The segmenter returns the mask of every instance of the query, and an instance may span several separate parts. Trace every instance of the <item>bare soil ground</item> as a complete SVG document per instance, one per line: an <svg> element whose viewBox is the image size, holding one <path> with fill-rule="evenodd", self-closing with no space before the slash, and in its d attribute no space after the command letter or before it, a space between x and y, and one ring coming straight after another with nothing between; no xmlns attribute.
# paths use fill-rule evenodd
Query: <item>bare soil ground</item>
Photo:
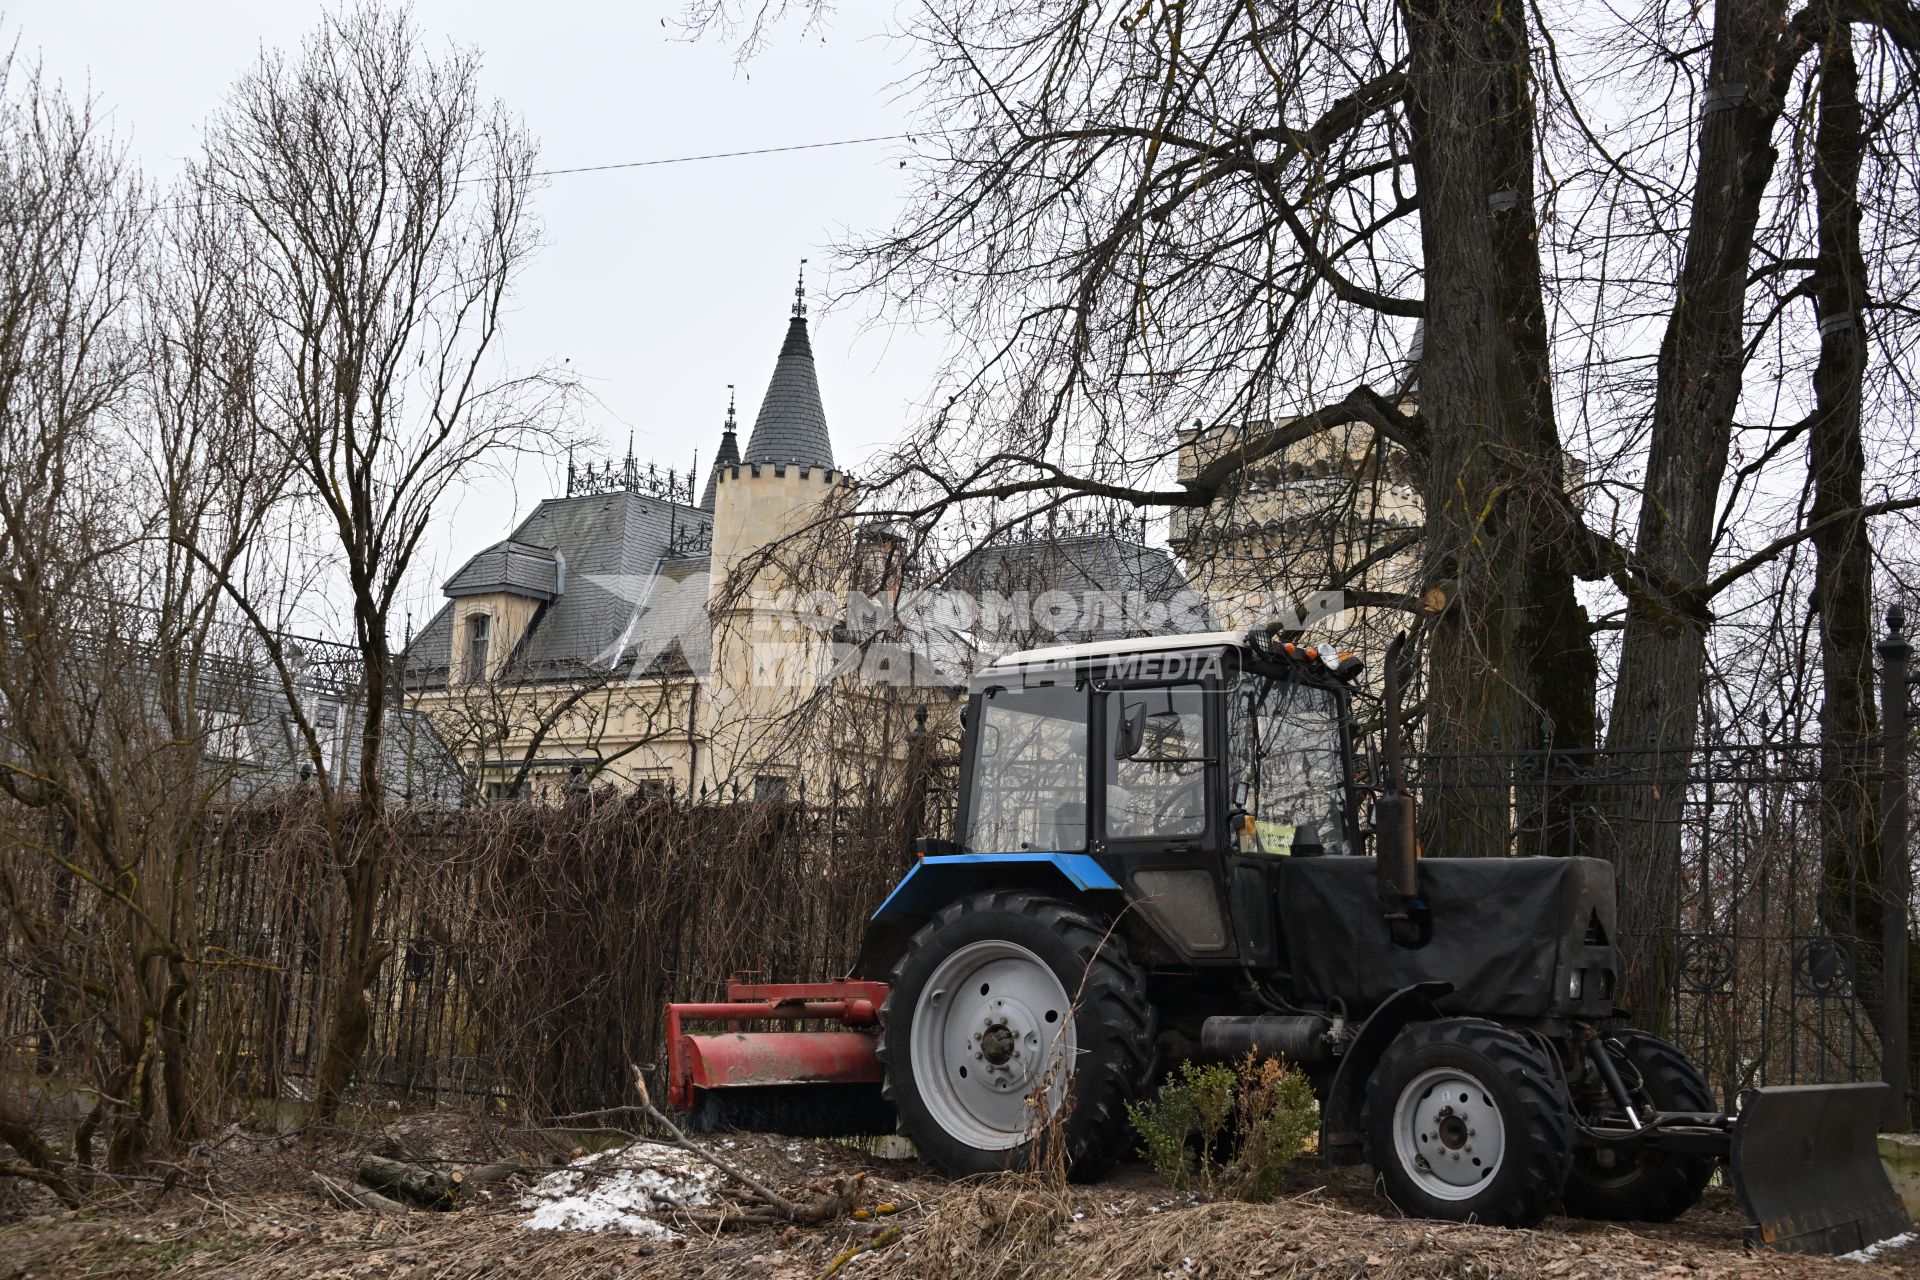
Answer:
<svg viewBox="0 0 1920 1280"><path fill-rule="evenodd" d="M749 1276L781 1280L1025 1280L1030 1277L1279 1280L1293 1277L1608 1280L1612 1277L1776 1277L1790 1280L1920 1274L1920 1247L1902 1248L1867 1263L1747 1252L1732 1197L1721 1191L1674 1225L1630 1227L1557 1219L1526 1232L1398 1219L1363 1171L1331 1170L1303 1161L1280 1200L1266 1206L1212 1201L1170 1192L1137 1164L1097 1187L1063 1189L1029 1177L952 1184L913 1162L883 1161L841 1144L739 1136L724 1151L766 1183L789 1189L864 1172L864 1214L885 1205L895 1211L818 1226L719 1230L679 1225L680 1241L651 1241L628 1233L528 1230L527 1178L474 1192L461 1210L391 1214L337 1208L316 1188L315 1171L347 1182L364 1151L464 1167L506 1157L549 1166L597 1135L516 1130L443 1113L371 1119L355 1130L281 1141L230 1131L167 1179L123 1184L80 1212L65 1212L25 1183L0 1183L0 1279L214 1277L255 1280L528 1278L532 1280L710 1280Z"/></svg>

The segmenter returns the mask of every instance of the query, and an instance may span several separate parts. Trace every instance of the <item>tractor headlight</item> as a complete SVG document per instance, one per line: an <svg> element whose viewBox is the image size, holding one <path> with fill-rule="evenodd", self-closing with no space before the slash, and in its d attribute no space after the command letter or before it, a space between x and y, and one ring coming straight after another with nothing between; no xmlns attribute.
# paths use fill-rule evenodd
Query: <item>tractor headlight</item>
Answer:
<svg viewBox="0 0 1920 1280"><path fill-rule="evenodd" d="M1568 986L1568 993L1569 999L1576 1002L1582 998L1583 988L1584 970L1574 970L1571 975Z"/></svg>

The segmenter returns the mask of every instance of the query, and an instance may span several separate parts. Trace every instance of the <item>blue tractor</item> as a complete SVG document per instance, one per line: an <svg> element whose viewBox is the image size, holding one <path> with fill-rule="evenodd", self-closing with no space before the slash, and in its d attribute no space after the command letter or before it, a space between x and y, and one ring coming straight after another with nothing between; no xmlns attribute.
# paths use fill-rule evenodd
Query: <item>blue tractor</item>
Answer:
<svg viewBox="0 0 1920 1280"><path fill-rule="evenodd" d="M732 984L726 1002L668 1006L670 1097L702 1126L906 1133L925 1160L956 1176L1022 1166L1048 1123L1060 1135L1075 1179L1096 1180L1136 1146L1126 1108L1180 1062L1276 1055L1310 1076L1320 1102L1322 1159L1372 1165L1392 1202L1411 1215L1524 1227L1554 1210L1601 1219L1664 1221L1684 1213L1723 1166L1747 1210L1755 1243L1811 1251L1847 1251L1905 1230L1909 1222L1878 1161L1874 1136L1886 1085L1846 1084L1748 1090L1735 1116L1721 1112L1701 1072L1671 1043L1624 1025L1612 865L1589 857L1419 858L1393 730L1381 788L1358 788L1349 690L1361 664L1254 634L1210 633L1037 649L1002 657L973 679L965 712L960 805L953 839L921 841L916 864L871 917L853 974L828 984ZM1387 663L1388 724L1398 724L1392 656ZM795 1021L830 1030L764 1029Z"/></svg>

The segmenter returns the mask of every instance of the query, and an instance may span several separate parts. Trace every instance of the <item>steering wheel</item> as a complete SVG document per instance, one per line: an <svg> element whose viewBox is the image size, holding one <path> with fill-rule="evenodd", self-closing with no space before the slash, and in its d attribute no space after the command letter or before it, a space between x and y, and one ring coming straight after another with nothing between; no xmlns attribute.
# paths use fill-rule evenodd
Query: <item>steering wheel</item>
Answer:
<svg viewBox="0 0 1920 1280"><path fill-rule="evenodd" d="M1177 786L1169 790L1155 806L1152 817L1154 833L1163 832L1169 820L1176 815L1192 821L1197 815L1199 824L1204 825L1204 805L1199 803L1204 774L1196 773Z"/></svg>

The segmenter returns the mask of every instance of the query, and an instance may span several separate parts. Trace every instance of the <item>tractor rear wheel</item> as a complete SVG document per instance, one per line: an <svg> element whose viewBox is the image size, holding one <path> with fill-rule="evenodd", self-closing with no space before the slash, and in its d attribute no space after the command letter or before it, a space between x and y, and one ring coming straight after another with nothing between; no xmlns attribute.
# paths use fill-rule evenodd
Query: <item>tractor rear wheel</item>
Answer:
<svg viewBox="0 0 1920 1280"><path fill-rule="evenodd" d="M1618 1221L1668 1222L1680 1216L1696 1203L1714 1173L1715 1157L1645 1150L1635 1155L1582 1149L1575 1158L1565 1191L1565 1208L1571 1216ZM1714 1112L1714 1098L1702 1074L1677 1048L1657 1036L1630 1030L1607 1035L1603 1041L1637 1106L1671 1112Z"/></svg>
<svg viewBox="0 0 1920 1280"><path fill-rule="evenodd" d="M886 1069L884 1089L924 1159L955 1176L1027 1167L1053 1123L1073 1179L1097 1179L1123 1154L1131 1131L1125 1108L1146 1084L1154 1021L1143 974L1105 922L1068 903L1021 892L998 891L953 903L917 932L891 976L879 1052Z"/></svg>
<svg viewBox="0 0 1920 1280"><path fill-rule="evenodd" d="M1525 1227L1539 1221L1558 1198L1572 1158L1572 1123L1554 1067L1529 1040L1493 1022L1468 1018L1447 1018L1411 1025L1389 1046L1368 1082L1364 1122L1370 1160L1395 1205L1414 1216Z"/></svg>

